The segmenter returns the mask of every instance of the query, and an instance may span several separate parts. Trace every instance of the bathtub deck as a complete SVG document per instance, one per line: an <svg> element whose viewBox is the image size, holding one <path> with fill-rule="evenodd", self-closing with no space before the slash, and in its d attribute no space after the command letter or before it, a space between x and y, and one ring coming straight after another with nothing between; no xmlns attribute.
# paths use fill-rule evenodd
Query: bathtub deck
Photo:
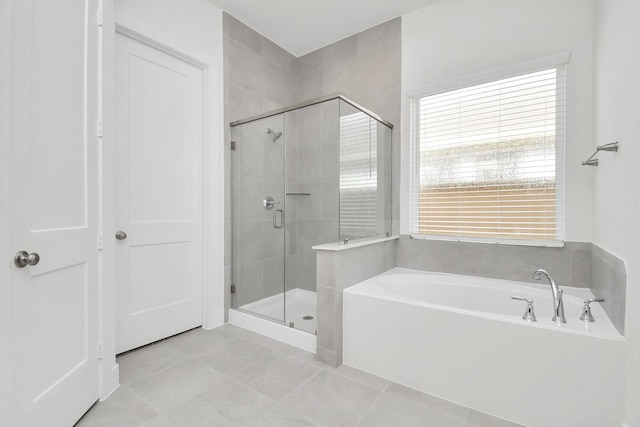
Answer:
<svg viewBox="0 0 640 427"><path fill-rule="evenodd" d="M532 324L498 306L502 313L490 314L482 308L477 310L450 307L442 302L460 300L466 292L463 286L452 290L455 295L441 296L430 292L427 284L414 283L418 289L407 289L406 284L416 279L397 269L344 290L344 363L421 391L471 408L533 427L563 427L577 425L587 427L622 426L624 406L627 342L614 331L607 335L553 324L549 319ZM578 325L579 304L572 313L564 306L568 321ZM440 303L434 304L411 297L424 296L442 297ZM505 306L512 303L508 291L499 294ZM462 303L482 302L482 292ZM412 296L392 294L394 289L413 292ZM446 292L448 285L440 288L437 292ZM549 314L537 313L539 319Z"/></svg>

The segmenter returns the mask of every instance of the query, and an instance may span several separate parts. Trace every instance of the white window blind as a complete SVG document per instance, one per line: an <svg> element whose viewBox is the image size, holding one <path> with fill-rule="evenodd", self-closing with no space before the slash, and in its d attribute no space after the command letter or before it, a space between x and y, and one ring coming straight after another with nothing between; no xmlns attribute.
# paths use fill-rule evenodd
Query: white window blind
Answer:
<svg viewBox="0 0 640 427"><path fill-rule="evenodd" d="M562 241L564 237L564 185L563 181L564 125L564 65L445 92L412 97L412 155L411 234L460 240L542 244Z"/></svg>
<svg viewBox="0 0 640 427"><path fill-rule="evenodd" d="M377 161L377 122L362 112L341 116L340 118L340 238L356 239L375 236L379 234L378 229L378 195L377 186L378 182Z"/></svg>

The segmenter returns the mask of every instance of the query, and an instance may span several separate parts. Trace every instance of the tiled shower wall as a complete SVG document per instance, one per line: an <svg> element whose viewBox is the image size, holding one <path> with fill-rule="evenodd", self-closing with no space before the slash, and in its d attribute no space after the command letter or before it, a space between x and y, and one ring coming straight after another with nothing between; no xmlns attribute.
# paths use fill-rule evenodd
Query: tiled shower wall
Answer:
<svg viewBox="0 0 640 427"><path fill-rule="evenodd" d="M287 148L286 163L286 210L287 214L286 227L286 286L287 290L298 288L316 291L316 253L310 248L315 245L339 241L339 203L339 100L333 100L287 113L286 118Z"/></svg>
<svg viewBox="0 0 640 427"><path fill-rule="evenodd" d="M231 302L230 286L232 277L231 234L232 227L231 204L231 167L230 130L228 123L289 105L291 104L291 70L294 57L286 51L226 13L223 20L224 30L224 100L225 144L225 321ZM264 289L262 280L264 269L269 270L269 266L276 265L277 261L263 262L262 252L265 247L262 236L262 227L260 222L260 232L256 229L253 236L256 252L260 249L260 253L243 261L236 259L236 269L241 269L258 281L256 290ZM249 234L252 224L247 223L241 228ZM257 295L244 295L251 300Z"/></svg>
<svg viewBox="0 0 640 427"><path fill-rule="evenodd" d="M339 92L394 124L392 135L392 153L393 171L392 194L399 195L400 161L401 69L401 18L396 18L367 30L300 57L293 62L292 101L299 102ZM395 197L392 201L393 234L399 233L399 200Z"/></svg>
<svg viewBox="0 0 640 427"><path fill-rule="evenodd" d="M401 20L397 18L298 58L294 57L280 47L225 12L224 20L225 106L225 123L259 114L321 96L339 92L377 113L394 124L393 137L393 194L399 194L399 139L400 108ZM306 219L296 218L295 205L303 201L286 200L292 209L291 218L299 221L288 225L301 228L295 241L288 241L288 256L300 257L286 273L296 278L287 286L313 289L315 285L315 259L309 245L321 233L325 236L337 228L336 213L324 208ZM225 262L225 314L231 303L230 287L232 275L231 236L231 206L229 128L225 130ZM316 197L305 202L310 207L319 205L321 197L323 206L332 206L331 197L338 197L337 192L319 192L319 186L333 185L325 175L322 182L318 180L297 181L290 183L314 185ZM248 270L257 280L262 280L265 272L258 272L258 261L268 268L264 260L250 258L254 264ZM395 198L392 205L394 222L393 229L398 232L399 204ZM325 227L320 230L314 221L322 221ZM338 240L325 238L312 244ZM261 281L257 287L268 291ZM303 149L313 154L310 146ZM260 244L264 248L268 243L263 240ZM305 160L300 160L299 170ZM304 224L300 221L312 221Z"/></svg>

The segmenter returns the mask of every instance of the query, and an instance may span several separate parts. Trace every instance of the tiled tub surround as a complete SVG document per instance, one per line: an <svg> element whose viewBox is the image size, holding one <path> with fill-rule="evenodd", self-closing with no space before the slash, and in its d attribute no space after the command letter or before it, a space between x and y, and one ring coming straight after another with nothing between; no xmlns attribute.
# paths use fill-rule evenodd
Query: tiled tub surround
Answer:
<svg viewBox="0 0 640 427"><path fill-rule="evenodd" d="M343 327L343 290L355 284L395 267L396 261L396 242L397 236L386 238L374 239L341 245L334 244L315 247L317 251L317 356L318 360L335 367L342 363Z"/></svg>
<svg viewBox="0 0 640 427"><path fill-rule="evenodd" d="M565 313L570 317L567 324L559 326L550 321L552 303L545 287L464 276L396 269L344 290L344 363L441 398L532 427L561 427L578 425L587 427L620 426L624 415L625 367L628 349L626 341L618 335L601 308L597 306L596 323L587 326L578 319L582 299L591 296L589 289L566 288ZM535 299L538 322L530 323L521 319L525 306L509 297L511 292Z"/></svg>
<svg viewBox="0 0 640 427"><path fill-rule="evenodd" d="M605 298L606 302L602 304L608 316L620 334L624 336L624 322L626 283L626 270L622 261L606 251L591 243L579 242L566 242L563 248L506 245L415 239L402 235L397 243L396 266L401 267L422 270L510 280L533 283L539 283L532 279L533 272L540 267L550 272L561 287L565 286L590 288L595 296Z"/></svg>
<svg viewBox="0 0 640 427"><path fill-rule="evenodd" d="M591 281L590 287L595 296L605 298L605 302L600 303L603 307L608 316L621 334L624 335L626 296L626 269L623 261L596 245L591 243L590 259Z"/></svg>

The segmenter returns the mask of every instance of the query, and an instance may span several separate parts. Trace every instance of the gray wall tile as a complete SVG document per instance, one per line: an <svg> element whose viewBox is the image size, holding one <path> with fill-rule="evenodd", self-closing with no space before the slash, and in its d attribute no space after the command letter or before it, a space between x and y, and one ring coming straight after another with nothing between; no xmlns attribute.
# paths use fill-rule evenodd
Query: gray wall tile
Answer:
<svg viewBox="0 0 640 427"><path fill-rule="evenodd" d="M229 84L253 93L259 93L260 85L260 74L254 71L259 70L261 66L261 56L243 45L233 40L228 40L225 46L224 55L225 57Z"/></svg>
<svg viewBox="0 0 640 427"><path fill-rule="evenodd" d="M591 289L595 297L605 298L605 302L601 304L610 319L620 334L624 335L625 327L626 293L626 269L623 261L596 245L592 245L590 257L591 269Z"/></svg>
<svg viewBox="0 0 640 427"><path fill-rule="evenodd" d="M389 44L397 44L401 39L401 19L399 17L371 28L356 35L357 53L362 54Z"/></svg>
<svg viewBox="0 0 640 427"><path fill-rule="evenodd" d="M323 52L323 66L331 65L344 59L356 56L357 50L357 37L356 35L346 38L322 48Z"/></svg>
<svg viewBox="0 0 640 427"><path fill-rule="evenodd" d="M270 40L262 36L262 54L264 59L281 68L290 74L291 70L291 65L295 58L295 57L285 50Z"/></svg>
<svg viewBox="0 0 640 427"><path fill-rule="evenodd" d="M302 56L294 60L292 64L292 70L294 75L300 75L308 73L315 70L321 69L323 65L323 49L320 49Z"/></svg>
<svg viewBox="0 0 640 427"><path fill-rule="evenodd" d="M302 75L292 77L292 104L294 104L302 102L322 96L322 70L318 69L319 70L312 71Z"/></svg>
<svg viewBox="0 0 640 427"><path fill-rule="evenodd" d="M318 299L317 303L318 325L317 333L318 339L318 360L335 367L342 363L343 315L343 290L348 287L395 267L396 261L396 241L393 240L335 252L323 251L317 251L316 257L317 267ZM333 301L328 299L333 291Z"/></svg>
<svg viewBox="0 0 640 427"><path fill-rule="evenodd" d="M263 58L262 63L261 94L264 99L278 105L288 105L290 102L290 82L291 76L289 72L275 65L270 61Z"/></svg>
<svg viewBox="0 0 640 427"><path fill-rule="evenodd" d="M626 269L623 261L599 247L590 243L578 242L565 242L564 247L559 248L485 244L415 239L403 235L397 245L397 267L487 277L535 283L531 276L537 268L542 268L550 272L561 286L588 287L596 297L603 297L606 301L601 305L620 334L624 335L625 304L626 298Z"/></svg>
<svg viewBox="0 0 640 427"><path fill-rule="evenodd" d="M224 12L223 17L223 27L225 36L242 44L246 47L261 55L262 53L262 36L232 16Z"/></svg>

